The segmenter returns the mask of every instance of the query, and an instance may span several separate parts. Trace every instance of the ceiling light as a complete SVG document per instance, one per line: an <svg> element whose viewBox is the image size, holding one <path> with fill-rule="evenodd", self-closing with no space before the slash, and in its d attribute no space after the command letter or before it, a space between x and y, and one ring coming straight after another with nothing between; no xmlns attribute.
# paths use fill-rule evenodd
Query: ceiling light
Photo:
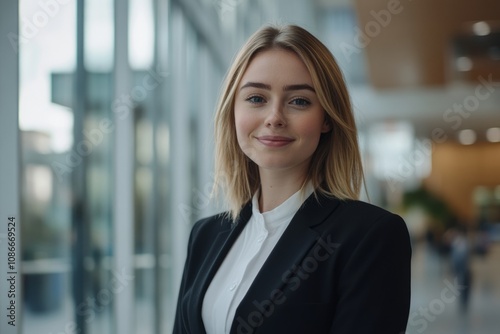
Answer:
<svg viewBox="0 0 500 334"><path fill-rule="evenodd" d="M493 142L500 142L500 129L499 127L495 127L493 128L489 128L486 132L486 137L488 141Z"/></svg>
<svg viewBox="0 0 500 334"><path fill-rule="evenodd" d="M489 24L483 21L478 21L480 22L477 22L472 25L472 29L475 34L479 36L485 36L489 34L490 34L491 30Z"/></svg>
<svg viewBox="0 0 500 334"><path fill-rule="evenodd" d="M471 70L473 65L471 60L469 57L461 56L463 57L458 57L456 60L456 66L458 70L463 72Z"/></svg>
<svg viewBox="0 0 500 334"><path fill-rule="evenodd" d="M465 145L469 145L473 144L476 140L476 132L470 129L464 129L466 130L461 130L458 135L458 139L461 144Z"/></svg>

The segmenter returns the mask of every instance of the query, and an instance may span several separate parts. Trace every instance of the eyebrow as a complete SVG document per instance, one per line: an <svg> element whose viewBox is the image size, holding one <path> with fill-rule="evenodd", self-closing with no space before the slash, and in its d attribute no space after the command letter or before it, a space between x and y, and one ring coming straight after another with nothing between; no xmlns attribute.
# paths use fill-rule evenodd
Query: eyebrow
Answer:
<svg viewBox="0 0 500 334"><path fill-rule="evenodd" d="M315 91L313 87L307 84L297 84L293 85L287 85L283 87L283 91L304 90L309 90L315 93ZM271 90L271 86L267 84L256 82L247 82L239 89L241 90L248 87L260 88L262 89Z"/></svg>
<svg viewBox="0 0 500 334"><path fill-rule="evenodd" d="M307 84L297 84L295 85L290 85L284 86L283 90L285 91L300 90L309 90L315 93L315 91L313 87Z"/></svg>

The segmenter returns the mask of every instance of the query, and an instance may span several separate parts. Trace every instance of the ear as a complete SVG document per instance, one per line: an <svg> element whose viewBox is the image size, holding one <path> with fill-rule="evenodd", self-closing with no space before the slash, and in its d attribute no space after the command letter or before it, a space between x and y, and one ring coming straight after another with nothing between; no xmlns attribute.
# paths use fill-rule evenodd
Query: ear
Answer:
<svg viewBox="0 0 500 334"><path fill-rule="evenodd" d="M326 117L322 126L321 132L324 133L325 133L329 132L332 128L331 121L328 119Z"/></svg>

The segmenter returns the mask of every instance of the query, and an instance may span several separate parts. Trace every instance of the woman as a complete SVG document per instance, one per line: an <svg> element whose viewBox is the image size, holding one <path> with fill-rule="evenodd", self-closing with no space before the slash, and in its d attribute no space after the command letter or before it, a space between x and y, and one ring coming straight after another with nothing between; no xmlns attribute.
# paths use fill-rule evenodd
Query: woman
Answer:
<svg viewBox="0 0 500 334"><path fill-rule="evenodd" d="M401 218L384 210L358 200L363 177L355 124L350 101L342 75L332 55L322 43L302 28L290 25L281 27L263 27L250 38L237 56L227 76L216 112L215 127L217 184L223 187L230 209L227 213L200 220L194 226L190 237L186 262L179 295L174 333L288 333L382 333L404 333L408 317L410 296L410 264L411 250L407 228Z"/></svg>

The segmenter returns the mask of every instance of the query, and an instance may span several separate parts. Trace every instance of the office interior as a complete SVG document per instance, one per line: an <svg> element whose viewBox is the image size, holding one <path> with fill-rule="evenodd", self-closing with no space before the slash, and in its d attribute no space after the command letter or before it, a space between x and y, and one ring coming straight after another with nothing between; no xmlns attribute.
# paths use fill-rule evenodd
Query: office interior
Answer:
<svg viewBox="0 0 500 334"><path fill-rule="evenodd" d="M412 301L407 333L464 333L494 334L500 326L500 2L494 0L370 0L21 0L0 2L0 131L1 216L17 215L19 286L18 323L13 333L154 334L171 332L190 228L196 220L223 210L225 205L211 197L213 182L213 115L221 83L236 51L254 31L265 23L302 25L328 46L343 71L352 98L367 181L361 198L403 216L412 237ZM0 247L4 247L7 234L1 230Z"/></svg>

